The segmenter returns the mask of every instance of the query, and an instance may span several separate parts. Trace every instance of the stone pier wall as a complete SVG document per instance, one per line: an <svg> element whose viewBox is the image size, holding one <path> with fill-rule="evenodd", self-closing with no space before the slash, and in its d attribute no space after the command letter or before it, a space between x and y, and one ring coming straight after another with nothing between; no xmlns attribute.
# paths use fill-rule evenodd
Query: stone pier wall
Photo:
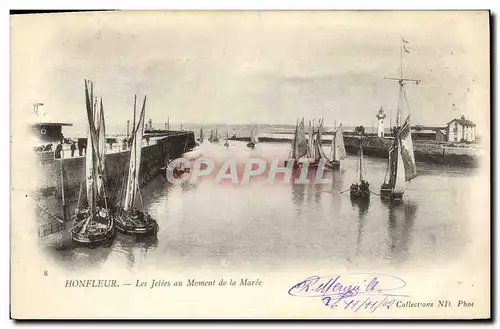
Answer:
<svg viewBox="0 0 500 329"><path fill-rule="evenodd" d="M68 219L77 207L80 191L82 195L81 200L85 200L85 157L57 159L42 156L37 164L38 176L37 189L31 192L31 196L37 204L38 219L42 223L49 223L55 220L54 216L60 219ZM185 152L193 148L196 144L193 132L171 132L171 134L159 140L154 144L142 148L140 175L139 179L142 186L157 176L160 172L162 167L166 165L167 160L179 157ZM106 157L106 182L107 193L110 202L115 203L120 198L124 175L128 169L128 163L130 155L130 150L105 155Z"/></svg>

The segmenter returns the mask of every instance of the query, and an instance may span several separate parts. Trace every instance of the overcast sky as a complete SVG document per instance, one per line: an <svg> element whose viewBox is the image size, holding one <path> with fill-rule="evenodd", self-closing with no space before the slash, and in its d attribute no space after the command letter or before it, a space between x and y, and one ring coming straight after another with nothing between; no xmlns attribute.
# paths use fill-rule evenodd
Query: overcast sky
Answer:
<svg viewBox="0 0 500 329"><path fill-rule="evenodd" d="M463 113L485 130L489 117L489 42L488 13L413 12L162 12L119 12L34 15L12 18L12 109L18 113L27 113L31 102L44 102L49 120L70 122L85 127L84 78L94 79L97 94L102 96L108 126L125 126L126 120L131 119L134 93L148 96L146 118L163 123L168 114L172 123L259 123L294 124L297 117L325 117L325 125L333 125L334 119L349 126L362 124L370 127L380 106L394 111L397 104L398 84L381 78L398 75L400 60L400 41L402 36L407 40L410 53L404 56L404 73L409 77L423 80L418 86L410 85L407 92L413 124L442 125Z"/></svg>

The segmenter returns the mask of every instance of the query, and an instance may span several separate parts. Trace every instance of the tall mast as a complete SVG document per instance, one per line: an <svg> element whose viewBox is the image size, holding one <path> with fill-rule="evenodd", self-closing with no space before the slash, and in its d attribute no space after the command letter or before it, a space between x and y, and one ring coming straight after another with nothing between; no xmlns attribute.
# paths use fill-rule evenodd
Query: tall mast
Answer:
<svg viewBox="0 0 500 329"><path fill-rule="evenodd" d="M362 137L360 140L360 156L359 160L360 172L360 183L363 179L363 156L362 141Z"/></svg>
<svg viewBox="0 0 500 329"><path fill-rule="evenodd" d="M405 44L410 43L402 37L400 47L400 78L389 77L385 77L382 79L398 81L400 87L397 111L396 122L396 126L400 126L400 119L401 111L400 104L406 102L404 86L407 83L412 82L418 85L421 80L406 78L404 78L403 71L403 51L409 53L409 50L407 49ZM390 112L390 124L392 127L392 116Z"/></svg>
<svg viewBox="0 0 500 329"><path fill-rule="evenodd" d="M134 95L134 99L133 116L133 123L131 135L131 138L134 138L136 127L136 103L137 95Z"/></svg>
<svg viewBox="0 0 500 329"><path fill-rule="evenodd" d="M403 39L402 39L400 47L400 79L404 78L403 77L403 50L404 44Z"/></svg>

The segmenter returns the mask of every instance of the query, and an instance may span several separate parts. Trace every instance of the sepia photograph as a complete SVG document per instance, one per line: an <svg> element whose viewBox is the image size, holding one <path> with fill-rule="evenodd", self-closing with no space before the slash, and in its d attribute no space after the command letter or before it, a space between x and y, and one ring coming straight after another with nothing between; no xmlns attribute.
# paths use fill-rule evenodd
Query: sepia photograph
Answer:
<svg viewBox="0 0 500 329"><path fill-rule="evenodd" d="M490 171L490 11L163 11L159 10L10 14L11 180L11 318L18 319L485 319L491 318L490 281L491 252Z"/></svg>

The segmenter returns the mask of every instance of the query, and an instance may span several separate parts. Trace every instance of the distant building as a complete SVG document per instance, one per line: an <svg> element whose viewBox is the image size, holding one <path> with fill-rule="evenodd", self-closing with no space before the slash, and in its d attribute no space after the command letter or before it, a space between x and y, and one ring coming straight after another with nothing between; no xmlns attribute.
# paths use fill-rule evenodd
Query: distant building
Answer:
<svg viewBox="0 0 500 329"><path fill-rule="evenodd" d="M476 139L476 125L472 122L466 118L463 114L460 119L454 119L447 123L447 134L449 142L474 142Z"/></svg>
<svg viewBox="0 0 500 329"><path fill-rule="evenodd" d="M30 126L33 134L42 142L50 142L55 143L63 140L64 137L62 133L62 126L72 126L72 124L66 123L38 122L40 123L35 123Z"/></svg>
<svg viewBox="0 0 500 329"><path fill-rule="evenodd" d="M424 141L440 143L446 143L446 127L433 127L415 126L411 128L412 134L412 139L415 141Z"/></svg>
<svg viewBox="0 0 500 329"><path fill-rule="evenodd" d="M444 143L447 142L447 138L446 129L440 129L436 130L436 142L440 143Z"/></svg>

